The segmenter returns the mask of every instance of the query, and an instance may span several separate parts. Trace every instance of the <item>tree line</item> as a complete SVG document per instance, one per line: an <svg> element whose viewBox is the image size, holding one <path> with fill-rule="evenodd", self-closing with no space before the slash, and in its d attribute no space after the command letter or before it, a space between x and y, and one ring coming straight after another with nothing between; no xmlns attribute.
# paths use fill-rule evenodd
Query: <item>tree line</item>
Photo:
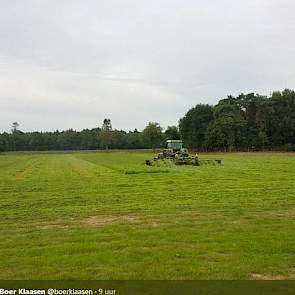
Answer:
<svg viewBox="0 0 295 295"><path fill-rule="evenodd" d="M15 151L34 151L67 150L82 150L113 149L139 149L154 148L163 146L166 139L174 136L175 137L173 133L177 133L177 138L181 138L180 137L177 127L168 127L163 133L163 130L158 123L150 122L142 133L135 129L132 131L126 132L122 130L112 130L111 119L104 119L102 126L91 129L85 129L81 131L77 131L70 129L65 131L45 132L22 132L18 123L14 122L12 125L11 132L5 132L0 135L0 152Z"/></svg>
<svg viewBox="0 0 295 295"><path fill-rule="evenodd" d="M78 131L72 130L49 132L22 132L18 122L13 122L11 132L0 133L0 151L35 151L58 150L85 150L108 149L138 149L162 147L166 139L182 139L187 147L201 151L238 151L261 150L278 150L295 151L295 92L287 89L281 92L274 92L268 97L253 93L247 94L241 94L236 97L232 96L220 100L216 105L198 104L187 112L184 117L179 120L178 126L170 126L165 130L156 122L150 122L141 133L136 129L128 132L112 128L111 120L106 118L100 127Z"/></svg>
<svg viewBox="0 0 295 295"><path fill-rule="evenodd" d="M270 97L252 93L248 94L241 94L237 97L229 96L225 99L220 100L217 105L213 106L207 105L198 105L188 111L186 115L180 120L179 125L181 136L189 147L201 150L236 151L253 150L286 150L295 151L295 92L287 89L281 92L273 92Z"/></svg>

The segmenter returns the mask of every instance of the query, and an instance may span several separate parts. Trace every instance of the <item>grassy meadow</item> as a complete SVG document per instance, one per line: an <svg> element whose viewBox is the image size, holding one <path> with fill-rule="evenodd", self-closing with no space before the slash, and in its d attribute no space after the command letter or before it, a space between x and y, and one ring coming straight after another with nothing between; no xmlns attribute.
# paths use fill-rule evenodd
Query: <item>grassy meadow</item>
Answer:
<svg viewBox="0 0 295 295"><path fill-rule="evenodd" d="M144 165L144 160L154 157L152 152L118 152L32 153L13 153L0 155L0 279L289 279L295 279L295 154L200 154L201 158L223 158L223 166L183 167L149 167Z"/></svg>

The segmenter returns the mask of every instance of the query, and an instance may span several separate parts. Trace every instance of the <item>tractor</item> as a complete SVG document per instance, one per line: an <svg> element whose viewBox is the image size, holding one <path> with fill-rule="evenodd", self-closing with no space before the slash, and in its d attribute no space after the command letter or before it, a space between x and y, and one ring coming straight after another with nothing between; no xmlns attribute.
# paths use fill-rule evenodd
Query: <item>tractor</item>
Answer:
<svg viewBox="0 0 295 295"><path fill-rule="evenodd" d="M150 166L156 163L165 162L172 162L177 165L194 165L198 166L198 157L197 155L193 156L190 156L188 152L187 148L184 147L183 144L182 140L167 140L166 143L165 149L158 154L157 157L155 157L153 161L149 160L146 160L146 165Z"/></svg>
<svg viewBox="0 0 295 295"><path fill-rule="evenodd" d="M176 165L191 165L198 166L206 164L222 164L222 160L217 159L217 160L200 160L197 154L193 155L190 155L187 148L184 147L183 144L182 140L167 140L166 143L165 149L158 154L153 160L147 160L145 161L146 165L151 166L162 164L172 163Z"/></svg>

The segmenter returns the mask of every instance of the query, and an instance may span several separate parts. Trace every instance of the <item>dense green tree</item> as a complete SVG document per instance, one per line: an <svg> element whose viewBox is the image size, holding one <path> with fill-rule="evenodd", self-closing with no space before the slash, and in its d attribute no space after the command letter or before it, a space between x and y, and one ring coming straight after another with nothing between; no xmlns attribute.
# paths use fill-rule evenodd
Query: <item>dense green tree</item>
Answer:
<svg viewBox="0 0 295 295"><path fill-rule="evenodd" d="M166 140L171 139L177 140L181 138L181 136L179 130L177 126L168 126L164 133L165 133Z"/></svg>
<svg viewBox="0 0 295 295"><path fill-rule="evenodd" d="M268 119L267 114L269 113L267 104L268 104L267 98L253 93L251 93L246 95L242 94L237 97L236 101L246 121L245 142L247 150L254 149L264 148L265 145L267 145L268 141L266 130L267 129Z"/></svg>
<svg viewBox="0 0 295 295"><path fill-rule="evenodd" d="M206 138L207 130L211 122L213 121L214 117L213 111L213 107L207 104L207 105L198 104L193 108L189 110L186 114L179 122L179 127L182 139L187 146L191 148L196 148L200 150L206 149Z"/></svg>
<svg viewBox="0 0 295 295"><path fill-rule="evenodd" d="M2 152L6 151L6 140L5 142L4 138L0 137L0 152Z"/></svg>
<svg viewBox="0 0 295 295"><path fill-rule="evenodd" d="M81 139L80 145L81 149L86 150L90 150L99 149L100 146L99 137L98 135L101 129L99 128L95 128L93 129L85 129L80 132L80 141Z"/></svg>
<svg viewBox="0 0 295 295"><path fill-rule="evenodd" d="M287 89L282 92L274 92L270 99L271 110L270 131L270 142L273 147L279 146L283 146L287 144L295 144L295 92Z"/></svg>
<svg viewBox="0 0 295 295"><path fill-rule="evenodd" d="M237 150L237 149L245 147L246 121L243 115L243 111L239 105L239 101L231 96L227 98L220 101L214 108L214 119L211 123L207 133L207 147L210 149L219 149L227 151Z"/></svg>
<svg viewBox="0 0 295 295"><path fill-rule="evenodd" d="M127 137L126 148L131 149L139 149L144 148L146 147L144 142L143 141L142 134L136 129L132 132L133 131L130 131L127 133Z"/></svg>
<svg viewBox="0 0 295 295"><path fill-rule="evenodd" d="M149 122L148 124L143 131L142 135L143 137L144 142L146 143L148 147L154 149L161 146L163 143L164 137L162 131L162 127L156 122Z"/></svg>

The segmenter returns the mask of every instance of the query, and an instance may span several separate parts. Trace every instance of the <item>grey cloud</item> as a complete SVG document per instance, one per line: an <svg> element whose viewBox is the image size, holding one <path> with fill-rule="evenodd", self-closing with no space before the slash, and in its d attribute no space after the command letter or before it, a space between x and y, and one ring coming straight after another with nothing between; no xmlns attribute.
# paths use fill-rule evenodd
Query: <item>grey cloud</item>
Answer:
<svg viewBox="0 0 295 295"><path fill-rule="evenodd" d="M149 1L133 0L120 1L110 0L0 0L0 130L6 130L11 121L19 120L24 130L40 129L89 128L99 125L105 116L112 118L115 127L125 129L142 128L150 120L157 120L164 126L175 124L187 109L198 103L212 103L229 94L251 91L268 94L275 89L294 88L295 80L294 40L295 24L293 14L295 3L291 0L251 0L247 1L217 0L208 1L202 0L153 0Z"/></svg>

